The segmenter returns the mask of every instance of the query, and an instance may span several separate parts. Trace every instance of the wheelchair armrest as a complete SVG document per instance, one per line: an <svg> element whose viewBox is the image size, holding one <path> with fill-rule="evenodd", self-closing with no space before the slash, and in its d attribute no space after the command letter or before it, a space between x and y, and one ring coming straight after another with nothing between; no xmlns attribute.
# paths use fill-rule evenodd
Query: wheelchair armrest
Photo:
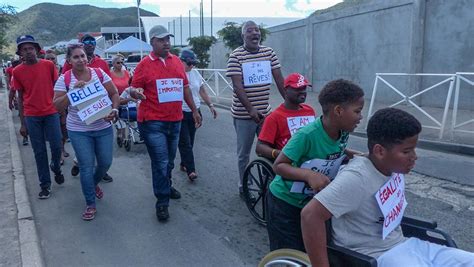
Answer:
<svg viewBox="0 0 474 267"><path fill-rule="evenodd" d="M446 246L451 247L458 248L455 242L449 234L440 229L437 229L437 223L434 221L426 221L417 218L403 217L401 224L402 229L404 237L415 237L419 239ZM430 235L429 233L435 233L433 234Z"/></svg>
<svg viewBox="0 0 474 267"><path fill-rule="evenodd" d="M334 244L328 244L327 247L328 255L331 267L342 267L346 266L357 267L377 267L377 262L375 258L357 252Z"/></svg>
<svg viewBox="0 0 474 267"><path fill-rule="evenodd" d="M437 222L435 221L429 221L422 219L418 217L412 216L404 216L402 219L402 224L407 224L414 225L425 228L430 229L436 229L437 227Z"/></svg>

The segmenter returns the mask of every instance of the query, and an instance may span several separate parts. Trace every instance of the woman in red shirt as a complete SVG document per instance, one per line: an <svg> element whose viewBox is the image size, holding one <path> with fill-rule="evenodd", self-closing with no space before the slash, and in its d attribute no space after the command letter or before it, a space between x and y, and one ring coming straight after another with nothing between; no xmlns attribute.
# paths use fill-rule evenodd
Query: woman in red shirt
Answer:
<svg viewBox="0 0 474 267"><path fill-rule="evenodd" d="M112 62L111 75L112 81L118 89L118 94L121 95L124 90L129 87L130 77L129 73L123 66L124 59L122 55L117 55L113 57ZM120 143L125 137L125 127L123 122L118 121L116 125L117 131L117 139Z"/></svg>

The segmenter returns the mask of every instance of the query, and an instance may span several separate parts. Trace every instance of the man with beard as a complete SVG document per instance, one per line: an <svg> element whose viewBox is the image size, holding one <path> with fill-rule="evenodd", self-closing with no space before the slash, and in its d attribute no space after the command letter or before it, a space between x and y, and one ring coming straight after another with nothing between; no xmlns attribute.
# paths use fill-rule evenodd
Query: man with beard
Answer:
<svg viewBox="0 0 474 267"><path fill-rule="evenodd" d="M80 42L84 45L84 49L86 53L88 60L88 67L95 68L99 68L103 70L108 76L111 76L110 70L107 62L98 56L99 55L94 54L96 46L96 41L94 37L88 34L84 34L80 39ZM79 168L77 162L77 158L74 158L74 164L71 170L71 174L76 177L79 173ZM66 61L65 62L62 68L63 75L68 70L72 69L72 65ZM113 178L107 173L106 174L101 181L105 182L112 182Z"/></svg>
<svg viewBox="0 0 474 267"><path fill-rule="evenodd" d="M234 119L233 122L237 137L237 147L239 178L239 192L241 197L243 196L242 181L245 168L249 161L249 155L255 137L259 132L265 117L270 113L271 109L269 102L269 92L273 77L281 95L284 96L284 83L279 61L275 53L272 48L260 45L261 35L259 27L254 21L248 21L242 25L242 37L244 44L233 51L229 56L227 71L226 76L231 77L234 91L231 111Z"/></svg>
<svg viewBox="0 0 474 267"><path fill-rule="evenodd" d="M34 153L41 190L38 196L42 200L50 197L51 187L50 168L55 174L55 180L57 184L61 184L65 181L60 169L61 147L61 137L59 115L53 104L53 98L54 94L53 87L55 82L58 78L58 71L52 62L37 58L41 48L38 42L31 35L24 35L17 38L17 54L23 58L24 62L13 69L13 74L12 87L18 91L18 102L21 124L20 133L24 136L29 133L32 146ZM50 143L51 157L51 164L48 164L48 156L46 146L46 141Z"/></svg>

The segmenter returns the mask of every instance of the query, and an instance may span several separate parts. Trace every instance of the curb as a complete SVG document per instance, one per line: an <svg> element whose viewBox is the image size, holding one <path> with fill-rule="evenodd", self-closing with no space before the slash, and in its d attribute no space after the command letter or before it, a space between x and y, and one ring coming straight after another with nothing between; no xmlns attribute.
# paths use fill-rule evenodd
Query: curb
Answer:
<svg viewBox="0 0 474 267"><path fill-rule="evenodd" d="M456 143L452 143L423 139L419 139L418 142L417 147L420 148L435 151L446 153L451 153L463 155L468 156L474 156L474 146L463 144ZM355 131L350 134L358 137L367 138L367 133L359 131Z"/></svg>
<svg viewBox="0 0 474 267"><path fill-rule="evenodd" d="M41 267L45 266L42 255L39 238L37 232L33 214L26 187L26 183L23 169L23 165L13 123L12 116L7 114L7 122L9 130L12 166L14 179L14 189L15 201L17 209L17 216L19 233L19 237L21 261L22 266L34 266ZM8 105L6 97L6 108Z"/></svg>

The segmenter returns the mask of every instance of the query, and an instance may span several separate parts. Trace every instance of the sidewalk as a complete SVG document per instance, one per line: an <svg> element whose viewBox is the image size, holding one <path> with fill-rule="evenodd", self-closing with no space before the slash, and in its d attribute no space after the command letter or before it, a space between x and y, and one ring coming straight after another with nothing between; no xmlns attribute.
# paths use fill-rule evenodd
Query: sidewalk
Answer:
<svg viewBox="0 0 474 267"><path fill-rule="evenodd" d="M23 167L14 126L12 120L12 116L7 104L7 94L5 88L0 88L0 97L3 102L0 106L0 131L5 134L0 135L0 140L4 147L0 153L0 164L1 168L0 191L2 198L0 202L0 227L2 230L0 233L0 266L43 266L39 244L34 220L27 194L25 179L23 173Z"/></svg>

